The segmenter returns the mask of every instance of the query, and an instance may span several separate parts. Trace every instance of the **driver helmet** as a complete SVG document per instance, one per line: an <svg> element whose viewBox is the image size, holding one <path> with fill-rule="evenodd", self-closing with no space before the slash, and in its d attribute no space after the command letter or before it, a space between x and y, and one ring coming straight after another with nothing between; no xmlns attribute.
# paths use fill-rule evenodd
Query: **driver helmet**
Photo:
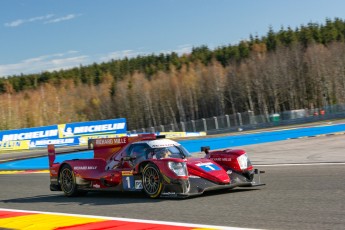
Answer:
<svg viewBox="0 0 345 230"><path fill-rule="evenodd" d="M171 153L168 149L169 148L162 148L164 149L160 149L158 153L160 159L161 158L166 158L170 157Z"/></svg>

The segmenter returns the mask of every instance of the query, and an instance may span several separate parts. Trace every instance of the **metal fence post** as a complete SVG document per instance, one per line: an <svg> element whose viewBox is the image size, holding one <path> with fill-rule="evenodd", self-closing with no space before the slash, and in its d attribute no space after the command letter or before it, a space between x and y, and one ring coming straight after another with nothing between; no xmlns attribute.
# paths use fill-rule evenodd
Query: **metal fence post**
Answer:
<svg viewBox="0 0 345 230"><path fill-rule="evenodd" d="M180 122L181 124L182 132L185 132L185 126L184 122Z"/></svg>
<svg viewBox="0 0 345 230"><path fill-rule="evenodd" d="M239 120L239 125L242 126L243 126L242 117L241 113L237 113Z"/></svg>
<svg viewBox="0 0 345 230"><path fill-rule="evenodd" d="M215 122L215 128L218 129L219 129L217 117L213 117Z"/></svg>
<svg viewBox="0 0 345 230"><path fill-rule="evenodd" d="M193 132L196 132L195 121L193 120L191 120L192 124Z"/></svg>
<svg viewBox="0 0 345 230"><path fill-rule="evenodd" d="M206 119L204 118L202 118L203 123L204 127L204 131L207 132L207 128Z"/></svg>
<svg viewBox="0 0 345 230"><path fill-rule="evenodd" d="M160 125L161 129L161 132L166 132L164 130L164 126L162 125Z"/></svg>
<svg viewBox="0 0 345 230"><path fill-rule="evenodd" d="M250 124L256 124L256 121L254 116L254 112L250 110L248 111L249 119Z"/></svg>
<svg viewBox="0 0 345 230"><path fill-rule="evenodd" d="M227 127L230 128L230 120L229 115L225 115L227 123Z"/></svg>

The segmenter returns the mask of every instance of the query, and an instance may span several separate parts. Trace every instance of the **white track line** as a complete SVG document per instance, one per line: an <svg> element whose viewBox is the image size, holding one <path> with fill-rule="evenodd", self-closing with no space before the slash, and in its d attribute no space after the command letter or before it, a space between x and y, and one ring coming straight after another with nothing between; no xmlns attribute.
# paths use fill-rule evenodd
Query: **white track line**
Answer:
<svg viewBox="0 0 345 230"><path fill-rule="evenodd" d="M76 217L91 218L95 218L107 220L123 221L132 222L142 223L155 224L167 225L176 226L188 227L197 228L217 229L224 230L258 230L260 229L246 228L233 227L219 226L210 225L192 224L176 222L161 221L147 220L124 218L110 217L102 216L88 215L72 214L53 212L30 211L28 210L6 209L0 208L0 211L7 211L20 212L33 213L53 215L70 216Z"/></svg>

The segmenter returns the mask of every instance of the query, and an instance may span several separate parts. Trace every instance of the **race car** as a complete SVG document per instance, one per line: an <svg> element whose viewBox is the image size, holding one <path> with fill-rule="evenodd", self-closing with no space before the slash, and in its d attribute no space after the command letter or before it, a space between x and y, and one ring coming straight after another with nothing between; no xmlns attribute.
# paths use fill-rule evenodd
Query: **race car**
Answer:
<svg viewBox="0 0 345 230"><path fill-rule="evenodd" d="M94 159L79 159L67 160L60 163L55 162L56 154L54 145L48 145L48 152L50 175L50 191L63 191L67 197L84 195L88 192L104 190L111 191L143 191L149 198L168 197L183 198L202 194L206 191L221 189L231 189L237 187L252 187L264 185L260 180L261 171L254 169L245 151L230 149L212 151L206 146L200 147L205 153L205 157L195 158L178 142L153 134L144 134L133 137L106 138L89 140L89 147L94 153ZM254 180L254 174L258 174L259 181Z"/></svg>

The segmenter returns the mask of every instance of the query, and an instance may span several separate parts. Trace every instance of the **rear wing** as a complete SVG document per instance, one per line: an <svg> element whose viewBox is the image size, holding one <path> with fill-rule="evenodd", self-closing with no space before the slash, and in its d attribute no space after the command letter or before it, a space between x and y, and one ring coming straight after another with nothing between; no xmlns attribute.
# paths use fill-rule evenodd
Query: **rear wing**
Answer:
<svg viewBox="0 0 345 230"><path fill-rule="evenodd" d="M94 158L99 158L103 159L107 161L111 156L127 146L131 143L139 141L150 140L154 140L158 138L162 138L165 136L157 136L154 134L138 134L140 135L129 137L127 136L114 138L110 138L90 139L88 142L88 149L93 150L94 154ZM49 143L48 147L48 151L49 167L53 167L52 166L56 158L56 150L54 145ZM84 151L86 150L81 150ZM68 152L63 152L66 153Z"/></svg>
<svg viewBox="0 0 345 230"><path fill-rule="evenodd" d="M93 149L94 153L94 158L101 158L107 160L114 154L118 152L124 148L128 146L128 144L139 141L150 140L154 140L158 137L154 134L139 134L138 136L134 136L130 137L127 136L114 138L110 138L90 139L88 142L88 147L89 149Z"/></svg>

